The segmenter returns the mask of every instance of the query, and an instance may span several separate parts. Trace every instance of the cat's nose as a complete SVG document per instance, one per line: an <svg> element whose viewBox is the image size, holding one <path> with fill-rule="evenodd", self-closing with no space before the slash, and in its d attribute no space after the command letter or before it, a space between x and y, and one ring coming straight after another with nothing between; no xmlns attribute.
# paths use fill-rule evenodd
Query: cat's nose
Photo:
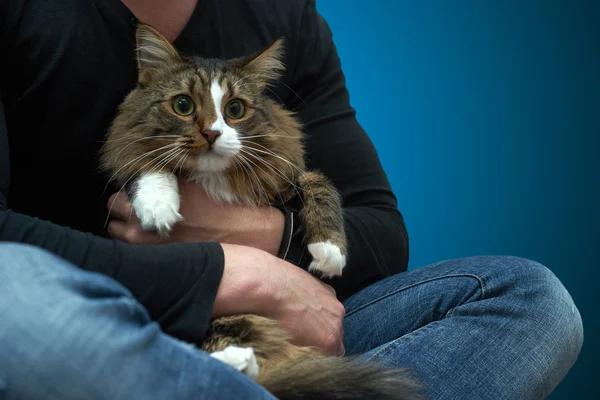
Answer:
<svg viewBox="0 0 600 400"><path fill-rule="evenodd" d="M207 130L209 131L205 131L201 132L204 137L205 137L209 144L213 144L217 138L221 135L221 133L217 131Z"/></svg>

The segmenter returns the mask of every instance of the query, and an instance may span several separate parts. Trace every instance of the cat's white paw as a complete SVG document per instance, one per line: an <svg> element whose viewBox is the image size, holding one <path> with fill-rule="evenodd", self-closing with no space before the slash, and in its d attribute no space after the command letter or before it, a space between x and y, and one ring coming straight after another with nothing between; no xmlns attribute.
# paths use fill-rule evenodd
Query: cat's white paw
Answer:
<svg viewBox="0 0 600 400"><path fill-rule="evenodd" d="M328 241L326 242L322 242L312 243L308 245L308 249L314 259L309 266L309 271L318 271L325 277L329 278L342 275L342 271L346 264L346 257L341 252L340 248L332 243Z"/></svg>
<svg viewBox="0 0 600 400"><path fill-rule="evenodd" d="M152 201L146 200L137 202L138 204L133 205L137 216L140 220L142 228L149 231L156 231L160 237L168 237L174 225L183 219L181 215L178 211L178 207L168 202L162 201L159 199L151 199Z"/></svg>
<svg viewBox="0 0 600 400"><path fill-rule="evenodd" d="M137 216L140 220L143 229L149 231L155 231L162 237L167 237L175 224L183 219L179 212L180 202L176 177L172 174L162 173L150 173L143 176L138 180L136 190L132 200L132 205Z"/></svg>
<svg viewBox="0 0 600 400"><path fill-rule="evenodd" d="M249 377L254 378L258 376L259 370L258 364L252 347L248 347L244 348L235 346L229 346L221 351L211 353L210 355L215 358L233 367L249 376Z"/></svg>

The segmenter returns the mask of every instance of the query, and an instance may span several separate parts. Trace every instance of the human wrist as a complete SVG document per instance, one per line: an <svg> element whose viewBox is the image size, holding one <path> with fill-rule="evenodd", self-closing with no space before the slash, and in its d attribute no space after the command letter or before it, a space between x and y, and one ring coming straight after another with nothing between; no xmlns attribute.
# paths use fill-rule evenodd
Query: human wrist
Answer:
<svg viewBox="0 0 600 400"><path fill-rule="evenodd" d="M269 303L270 291L268 275L269 271L268 264L272 256L260 249L240 245L221 243L224 255L224 266L223 273L215 299L212 316L217 317L245 313L264 314L265 305Z"/></svg>
<svg viewBox="0 0 600 400"><path fill-rule="evenodd" d="M262 207L250 210L246 210L244 221L239 223L227 236L223 238L222 242L241 244L262 250L274 256L279 254L284 238L284 232L286 224L286 216L281 210L271 207Z"/></svg>

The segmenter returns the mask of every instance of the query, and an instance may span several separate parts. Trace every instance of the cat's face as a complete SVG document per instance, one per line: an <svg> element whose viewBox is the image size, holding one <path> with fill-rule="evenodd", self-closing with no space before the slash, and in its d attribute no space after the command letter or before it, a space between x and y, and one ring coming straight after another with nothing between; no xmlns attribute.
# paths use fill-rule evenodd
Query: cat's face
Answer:
<svg viewBox="0 0 600 400"><path fill-rule="evenodd" d="M120 108L120 114L113 129L125 129L130 143L136 143L139 152L160 155L160 159L154 158L156 164L201 172L218 172L227 169L238 158L242 157L246 148L267 145L268 135L276 128L270 108L274 105L266 96L264 91L270 80L276 78L283 67L279 59L282 45L279 41L258 55L226 61L183 57L159 34L151 28L142 25L137 31L138 49L139 85L128 96Z"/></svg>

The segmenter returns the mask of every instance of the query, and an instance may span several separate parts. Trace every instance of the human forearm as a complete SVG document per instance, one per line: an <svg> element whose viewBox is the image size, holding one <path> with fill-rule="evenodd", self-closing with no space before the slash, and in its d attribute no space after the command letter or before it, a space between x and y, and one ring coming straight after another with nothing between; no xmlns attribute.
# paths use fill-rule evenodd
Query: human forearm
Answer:
<svg viewBox="0 0 600 400"><path fill-rule="evenodd" d="M267 206L258 207L242 205L225 205L217 204L209 198L203 188L193 182L186 180L179 180L179 189L181 197L186 200L182 205L181 212L186 218L177 225L171 237L170 241L203 242L212 241L258 248L272 255L276 255L280 247L284 225L284 217L281 211L275 208ZM241 247L236 249L241 252Z"/></svg>
<svg viewBox="0 0 600 400"><path fill-rule="evenodd" d="M287 262L258 249L242 246L222 244L225 257L225 267L217 294L213 311L213 317L250 313L259 315L276 320L290 335L293 342L300 345L307 345L319 347L332 354L343 354L342 336L342 323L345 311L343 306L335 296L334 290L308 273Z"/></svg>
<svg viewBox="0 0 600 400"><path fill-rule="evenodd" d="M230 244L221 244L224 255L224 270L216 296L212 313L212 317L249 313L262 315L269 314L267 304L272 296L268 276L269 271L268 262L270 261L267 253L245 246Z"/></svg>
<svg viewBox="0 0 600 400"><path fill-rule="evenodd" d="M158 321L163 329L174 336L191 341L201 341L208 323L213 303L222 273L223 257L220 246L215 243L204 244L178 243L160 246L148 245L132 245L118 241L101 238L7 210L2 210L0 214L0 241L6 241L32 244L45 249L88 271L100 273L116 280L129 290L132 294L148 311L152 319Z"/></svg>
<svg viewBox="0 0 600 400"><path fill-rule="evenodd" d="M181 206L180 211L184 219L175 225L168 238L161 238L153 232L145 231L141 228L140 222L132 208L132 204L124 192L116 193L109 199L108 203L111 214L114 219L109 225L109 233L114 237L130 243L151 243L156 244L172 242L216 242L253 247L267 252L272 255L277 255L281 245L285 221L284 214L276 208L267 206L260 207L232 204L217 204L208 197L202 187L190 181L179 179L179 186L180 195L183 200Z"/></svg>
<svg viewBox="0 0 600 400"><path fill-rule="evenodd" d="M252 247L262 250L272 255L278 254L282 239L284 226L284 216L282 212L275 208L269 207L249 207L240 212L236 212L232 209L231 216L233 220L222 225L215 225L221 233L219 234L212 233L200 228L190 229L190 234L186 236L188 241L203 241L218 240L223 243ZM184 229L182 226L177 229ZM227 226L231 227L229 230Z"/></svg>

